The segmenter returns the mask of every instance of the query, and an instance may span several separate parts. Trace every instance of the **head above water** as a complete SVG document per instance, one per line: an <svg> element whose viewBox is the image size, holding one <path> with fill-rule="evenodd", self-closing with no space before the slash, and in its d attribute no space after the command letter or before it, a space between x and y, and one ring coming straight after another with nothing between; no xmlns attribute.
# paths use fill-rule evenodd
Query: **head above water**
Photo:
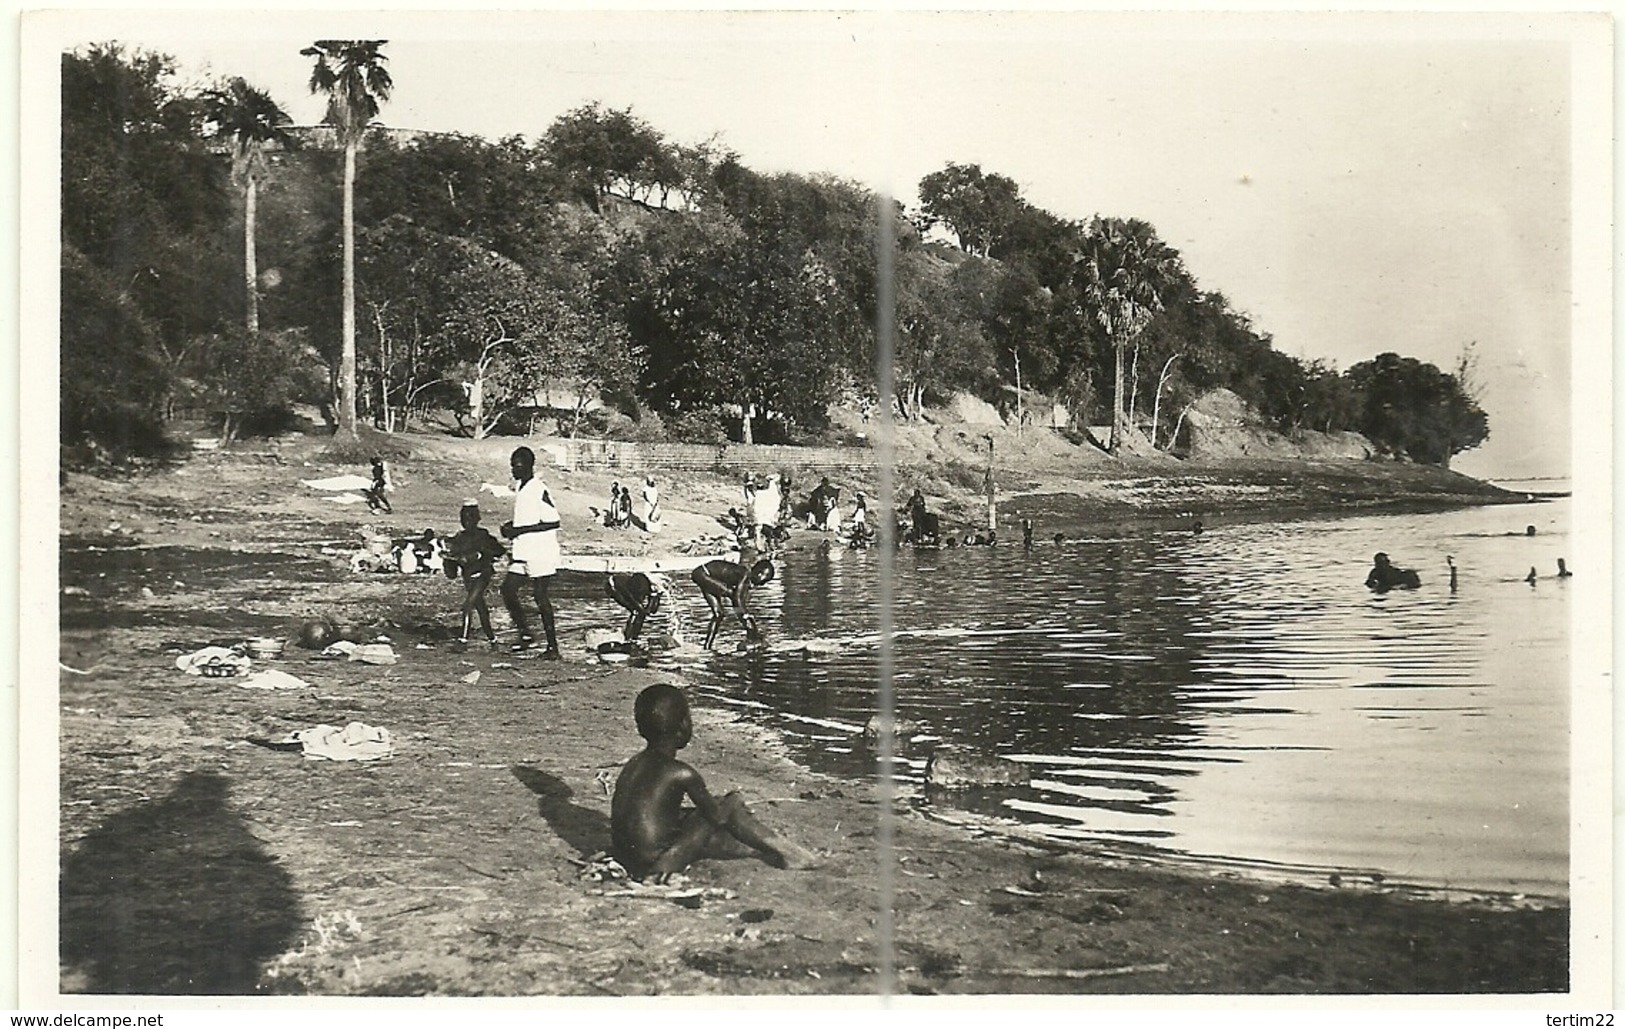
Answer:
<svg viewBox="0 0 1625 1029"><path fill-rule="evenodd" d="M510 467L516 479L527 480L533 477L535 464L535 455L531 448L524 446L520 446L513 451L510 460Z"/></svg>
<svg viewBox="0 0 1625 1029"><path fill-rule="evenodd" d="M1389 558L1387 554L1383 552L1379 552L1374 555L1373 561L1376 566L1385 566L1389 564Z"/></svg>
<svg viewBox="0 0 1625 1029"><path fill-rule="evenodd" d="M634 701L634 717L639 734L648 741L669 740L676 742L679 749L690 740L692 732L691 716L686 698L677 686L662 683L653 685L643 690Z"/></svg>

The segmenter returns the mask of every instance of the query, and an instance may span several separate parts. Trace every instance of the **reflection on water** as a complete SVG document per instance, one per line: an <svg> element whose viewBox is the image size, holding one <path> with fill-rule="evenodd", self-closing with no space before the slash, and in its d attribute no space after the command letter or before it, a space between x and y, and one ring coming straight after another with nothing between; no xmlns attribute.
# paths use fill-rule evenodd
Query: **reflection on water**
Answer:
<svg viewBox="0 0 1625 1029"><path fill-rule="evenodd" d="M687 671L703 699L755 712L784 731L799 759L818 769L857 777L872 773L874 755L860 735L876 704L876 576L888 562L896 574L896 713L947 743L1022 761L1032 773L1029 785L981 792L961 804L1025 821L1055 839L1144 846L1306 872L1340 871L1426 885L1563 895L1568 882L1568 583L1554 576L1567 541L1567 502L1527 507L1225 527L1199 535L1168 533L1011 547L901 552L890 559L875 551L797 554L754 603L771 643L762 653L717 656ZM1421 573L1424 588L1373 596L1361 585L1376 550ZM931 739L903 740L899 778L918 783ZM1461 570L1457 592L1448 590L1447 553Z"/></svg>

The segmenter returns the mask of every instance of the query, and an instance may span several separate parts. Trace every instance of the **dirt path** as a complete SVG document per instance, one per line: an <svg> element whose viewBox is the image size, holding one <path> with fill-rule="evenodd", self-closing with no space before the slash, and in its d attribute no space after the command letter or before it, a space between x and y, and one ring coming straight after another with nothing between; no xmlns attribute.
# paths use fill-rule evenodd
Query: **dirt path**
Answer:
<svg viewBox="0 0 1625 1029"><path fill-rule="evenodd" d="M580 862L608 846L606 778L641 745L631 724L631 700L655 672L589 662L580 631L615 623L614 608L585 589L564 591L565 662L559 665L448 645L457 589L442 579L354 575L318 542L354 539L361 517L289 487L289 480L329 473L287 453L258 463L225 455L121 483L70 476L63 488L64 561L60 676L61 948L64 992L374 995L568 995L873 993L882 987L876 802L871 786L821 777L791 763L771 737L728 713L701 709L687 757L717 789L742 789L762 816L826 858L819 869L784 873L752 860L699 864L686 885L699 896L627 895L624 884L583 880ZM1442 903L1365 882L1311 889L1037 847L911 797L897 800L893 966L898 990L919 993L1528 993L1568 988L1568 910L1493 902ZM311 688L264 692L176 671L175 654L206 643L288 632L318 612L389 636L401 659L390 667L321 660L297 648L270 665L305 679ZM263 744L296 729L356 721L389 729L396 753L379 763L324 763ZM437 463L414 471L395 502L399 527L455 509L467 470ZM696 529L705 523L678 485L674 504Z"/></svg>

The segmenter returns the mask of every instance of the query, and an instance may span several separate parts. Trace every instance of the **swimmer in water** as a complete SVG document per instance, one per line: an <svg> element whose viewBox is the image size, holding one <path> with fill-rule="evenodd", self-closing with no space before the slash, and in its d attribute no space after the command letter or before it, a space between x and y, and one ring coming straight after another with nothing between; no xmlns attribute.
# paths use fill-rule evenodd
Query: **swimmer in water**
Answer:
<svg viewBox="0 0 1625 1029"><path fill-rule="evenodd" d="M1558 578L1565 578L1572 577L1573 573L1566 568L1566 564L1564 558L1558 558L1557 561L1558 570L1557 575Z"/></svg>
<svg viewBox="0 0 1625 1029"><path fill-rule="evenodd" d="M1412 589L1420 587L1420 578L1414 570L1400 568L1391 564L1387 554L1380 552L1374 556L1374 564L1365 582L1367 587L1381 594L1396 587Z"/></svg>

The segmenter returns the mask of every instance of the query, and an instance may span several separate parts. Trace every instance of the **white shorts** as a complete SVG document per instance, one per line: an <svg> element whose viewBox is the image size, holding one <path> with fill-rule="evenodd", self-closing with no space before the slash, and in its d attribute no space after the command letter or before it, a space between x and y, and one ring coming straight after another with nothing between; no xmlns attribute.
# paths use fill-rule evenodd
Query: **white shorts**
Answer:
<svg viewBox="0 0 1625 1029"><path fill-rule="evenodd" d="M523 535L514 539L513 556L508 569L510 573L526 575L535 579L554 575L558 569L560 554L557 530Z"/></svg>

